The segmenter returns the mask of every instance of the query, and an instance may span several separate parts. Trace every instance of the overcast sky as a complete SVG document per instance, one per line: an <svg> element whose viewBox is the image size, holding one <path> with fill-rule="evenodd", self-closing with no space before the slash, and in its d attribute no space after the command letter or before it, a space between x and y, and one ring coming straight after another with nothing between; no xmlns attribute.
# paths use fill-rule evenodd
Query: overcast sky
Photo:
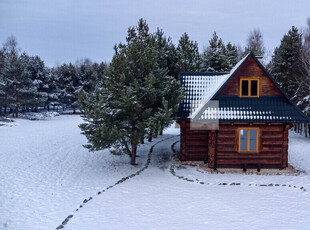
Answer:
<svg viewBox="0 0 310 230"><path fill-rule="evenodd" d="M116 0L110 1L104 0L0 0L0 43L3 44L8 36L15 35L21 49L32 55L39 55L47 65L51 66L65 62L74 62L79 58L89 58L94 61L110 61L113 55L113 45L124 41L126 36L128 27L136 25L139 18L146 19L152 33L157 27L162 28L166 35L171 37L176 45L182 33L187 32L191 39L198 42L201 50L206 46L214 31L222 38L225 43L230 42L244 46L249 33L253 28L258 28L262 31L265 45L270 56L275 47L279 45L282 37L294 25L300 28L306 27L306 19L310 16L310 0L261 0L257 1L251 0L228 0L224 1L218 0L199 0L195 1L183 0Z"/></svg>

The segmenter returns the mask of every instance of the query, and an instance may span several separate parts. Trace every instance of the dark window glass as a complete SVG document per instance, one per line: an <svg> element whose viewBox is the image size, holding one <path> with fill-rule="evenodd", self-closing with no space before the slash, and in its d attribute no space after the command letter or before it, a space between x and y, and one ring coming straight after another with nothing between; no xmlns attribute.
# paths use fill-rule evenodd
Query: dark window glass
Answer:
<svg viewBox="0 0 310 230"><path fill-rule="evenodd" d="M243 151L247 151L247 137L248 133L247 135L247 130L240 130L240 150Z"/></svg>
<svg viewBox="0 0 310 230"><path fill-rule="evenodd" d="M250 130L250 143L249 145L250 149L248 150L252 151L256 151L257 147L257 130Z"/></svg>
<svg viewBox="0 0 310 230"><path fill-rule="evenodd" d="M258 81L256 80L252 80L251 83L251 96L257 96L258 94Z"/></svg>
<svg viewBox="0 0 310 230"><path fill-rule="evenodd" d="M248 96L248 80L242 80L242 96Z"/></svg>

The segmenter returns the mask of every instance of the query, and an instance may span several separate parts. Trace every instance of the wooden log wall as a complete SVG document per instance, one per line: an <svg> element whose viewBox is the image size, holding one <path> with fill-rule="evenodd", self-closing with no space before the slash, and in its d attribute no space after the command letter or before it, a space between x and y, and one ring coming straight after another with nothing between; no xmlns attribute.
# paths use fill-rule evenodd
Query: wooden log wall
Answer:
<svg viewBox="0 0 310 230"><path fill-rule="evenodd" d="M190 127L190 120L188 119L181 119L183 120L177 122L181 125L181 154L180 159L183 161L187 160L188 161L203 161L207 160L208 154L208 147L209 131L207 130L191 130Z"/></svg>
<svg viewBox="0 0 310 230"><path fill-rule="evenodd" d="M209 148L208 149L208 167L211 168L215 169L216 167L215 157L215 153L216 149L215 151L216 139L216 132L215 130L211 130L209 133L209 140L208 144Z"/></svg>
<svg viewBox="0 0 310 230"><path fill-rule="evenodd" d="M248 168L257 168L258 164L259 164L261 168L282 168L287 166L287 150L288 132L283 124L270 124L272 125L264 124L221 124L218 133L217 160L217 167L232 168L242 168L246 163ZM258 143L258 152L239 152L239 128L259 128Z"/></svg>
<svg viewBox="0 0 310 230"><path fill-rule="evenodd" d="M291 126L288 124L266 124L262 123L256 124L234 123L220 124L217 136L217 148L216 145L216 131L212 130L190 130L190 119L184 119L179 121L181 128L181 148L180 159L183 161L203 161L208 160L209 168L243 168L245 163L248 168L274 168L284 168L288 166L288 131ZM239 130L243 128L258 128L258 152L239 152Z"/></svg>
<svg viewBox="0 0 310 230"><path fill-rule="evenodd" d="M282 153L282 168L284 168L288 167L288 138L289 134L288 132L291 126L289 125L285 125L284 128L283 138Z"/></svg>

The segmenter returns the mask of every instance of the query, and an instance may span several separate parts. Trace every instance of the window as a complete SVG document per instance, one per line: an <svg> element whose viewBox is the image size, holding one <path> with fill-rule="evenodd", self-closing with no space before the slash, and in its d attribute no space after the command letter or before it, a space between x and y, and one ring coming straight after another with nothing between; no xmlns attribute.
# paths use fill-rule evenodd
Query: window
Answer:
<svg viewBox="0 0 310 230"><path fill-rule="evenodd" d="M259 97L259 79L240 79L240 96L243 97Z"/></svg>
<svg viewBox="0 0 310 230"><path fill-rule="evenodd" d="M257 152L258 150L258 129L253 129L240 129L239 132L239 152L247 151L248 152Z"/></svg>

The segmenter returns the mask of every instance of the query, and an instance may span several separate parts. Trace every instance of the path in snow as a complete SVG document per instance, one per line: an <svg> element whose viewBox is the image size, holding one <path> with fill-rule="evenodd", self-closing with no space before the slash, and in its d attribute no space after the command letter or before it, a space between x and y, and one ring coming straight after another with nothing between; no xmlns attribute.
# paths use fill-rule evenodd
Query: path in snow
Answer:
<svg viewBox="0 0 310 230"><path fill-rule="evenodd" d="M199 179L195 178L189 178L182 176L178 175L176 172L176 167L182 167L181 163L179 161L178 163L174 162L170 164L170 173L179 179L184 180L188 182L195 182L201 184L209 185L230 186L252 186L271 187L275 186L277 187L279 186L286 187L286 186L290 188L299 189L299 191L301 191L306 192L306 188L303 186L299 186L288 184L280 184L276 183L276 184L271 183L267 184L256 184L258 183L252 184L244 184L237 182L232 182L230 183L224 182L217 184L215 184L211 182L200 181ZM171 149L174 154L174 158L176 158L177 152L174 148L174 146L180 141L176 141L171 145ZM200 170L197 170L198 172L205 173Z"/></svg>
<svg viewBox="0 0 310 230"><path fill-rule="evenodd" d="M151 146L151 147L147 156L147 160L143 168L132 174L122 178L112 185L109 186L102 190L97 192L97 195L101 195L102 194L106 191L112 188L117 185L122 183L128 180L129 179L139 175L142 172L147 169L150 163L151 159L151 155L154 147L158 144L171 138L175 138L175 136L171 136L173 137L168 137L164 139L159 141ZM63 229L64 227L74 215L73 214L69 214L71 215L68 215L56 229ZM75 211L75 212L79 211L79 209L83 208L89 201L93 199L92 195L91 197L84 199L84 200Z"/></svg>

